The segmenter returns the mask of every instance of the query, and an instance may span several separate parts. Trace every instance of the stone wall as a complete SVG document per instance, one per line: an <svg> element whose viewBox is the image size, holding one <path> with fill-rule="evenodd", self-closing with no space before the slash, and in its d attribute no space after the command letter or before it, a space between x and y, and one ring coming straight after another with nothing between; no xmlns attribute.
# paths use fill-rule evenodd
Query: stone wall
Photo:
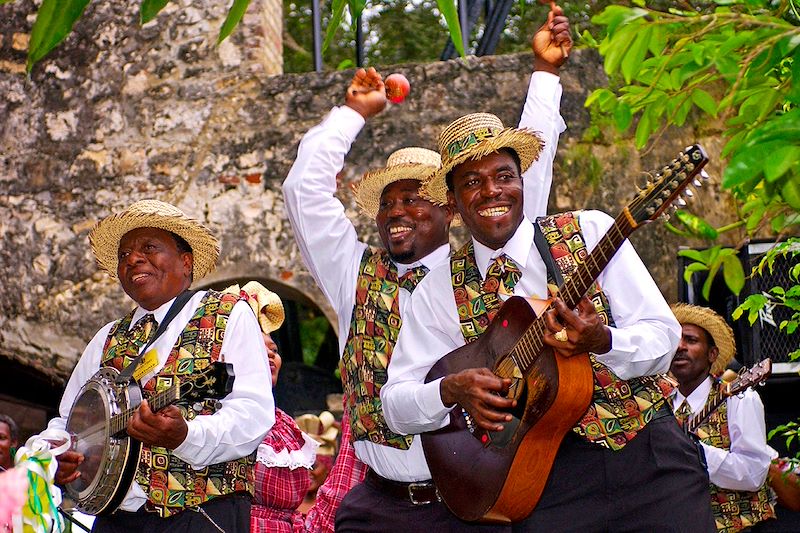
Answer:
<svg viewBox="0 0 800 533"><path fill-rule="evenodd" d="M123 314L131 305L116 284L96 268L86 238L95 221L141 198L156 198L171 202L206 222L222 240L223 251L219 268L204 284L242 278L264 279L309 298L330 315L325 301L302 266L282 204L280 185L291 165L303 133L320 121L330 107L340 103L352 71L266 77L258 52L261 18L252 8L240 29L220 47L213 45L224 14L223 2L171 2L157 20L141 28L136 25L136 6L128 3L93 2L69 39L26 78L23 73L24 47L32 21L30 0L0 5L0 357L21 360L57 380L65 380L86 342L101 325ZM405 103L391 107L368 123L347 159L340 195L360 233L377 243L371 223L356 212L349 185L368 168L380 166L391 151L406 145L434 146L439 130L458 115L479 110L495 112L509 125L518 119L532 63L531 54L514 55L384 68L383 72L401 71L412 81L412 93ZM582 104L589 91L607 82L596 54L576 50L563 74L563 114L570 128L560 142L550 208L560 210L583 206L616 213L632 194L634 178L643 170L670 160L685 144L702 140L711 155L719 154L720 142L713 128L666 132L656 149L641 157L628 139L604 144L582 142L589 118ZM676 297L675 253L681 242L657 224L634 235L634 243L670 301ZM701 211L725 217L729 202L714 184L701 196ZM709 171L718 178L719 167L712 163Z"/></svg>

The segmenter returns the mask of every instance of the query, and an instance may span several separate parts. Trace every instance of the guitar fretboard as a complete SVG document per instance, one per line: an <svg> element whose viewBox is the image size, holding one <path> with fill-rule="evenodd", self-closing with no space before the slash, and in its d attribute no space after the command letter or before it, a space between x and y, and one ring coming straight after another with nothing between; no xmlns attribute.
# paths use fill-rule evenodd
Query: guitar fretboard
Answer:
<svg viewBox="0 0 800 533"><path fill-rule="evenodd" d="M155 412L164 408L180 399L180 388L177 383L169 388L156 394L147 400L152 411ZM109 424L110 435L115 435L125 430L130 420L138 407L127 409L117 415L111 417Z"/></svg>

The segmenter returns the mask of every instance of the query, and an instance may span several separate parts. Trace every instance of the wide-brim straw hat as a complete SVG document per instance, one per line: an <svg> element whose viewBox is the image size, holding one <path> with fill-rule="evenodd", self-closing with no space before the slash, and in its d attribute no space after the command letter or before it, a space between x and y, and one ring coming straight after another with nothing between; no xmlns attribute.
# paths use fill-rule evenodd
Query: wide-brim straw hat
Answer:
<svg viewBox="0 0 800 533"><path fill-rule="evenodd" d="M141 200L133 204L123 211L109 216L97 223L89 235L90 246L100 268L107 271L112 278L117 278L119 244L123 236L134 229L150 227L165 230L176 234L185 239L192 249L193 257L193 280L197 281L215 269L220 252L220 243L206 227L196 220L189 217L182 211L173 205L157 200Z"/></svg>
<svg viewBox="0 0 800 533"><path fill-rule="evenodd" d="M680 324L693 324L705 330L712 338L719 351L719 355L712 365L710 373L715 376L720 376L734 357L736 350L733 330L721 316L709 308L688 304L679 303L671 306L673 313Z"/></svg>
<svg viewBox="0 0 800 533"><path fill-rule="evenodd" d="M506 128L497 116L487 113L474 113L456 119L443 130L438 139L438 145L442 161L441 166L422 187L422 195L441 206L448 202L447 193L446 176L456 166L469 160L478 159L503 149L512 149L520 159L520 171L525 172L538 158L544 143L536 132L522 128Z"/></svg>
<svg viewBox="0 0 800 533"><path fill-rule="evenodd" d="M334 424L335 420L333 414L328 411L323 411L318 416L313 414L305 414L295 417L295 421L300 429L318 442L320 446L317 450L317 455L335 455L336 449L336 440L339 430Z"/></svg>
<svg viewBox="0 0 800 533"><path fill-rule="evenodd" d="M408 147L393 152L389 157L385 167L369 171L364 174L356 188L355 192L357 205L370 217L374 219L378 213L381 195L386 186L397 181L412 179L423 183L440 168L441 159L438 153L428 149L417 147Z"/></svg>
<svg viewBox="0 0 800 533"><path fill-rule="evenodd" d="M247 302L253 310L257 318L262 331L269 334L280 328L285 318L285 309L279 296L265 287L261 283L254 281L250 281L240 288L238 284L232 285L226 288L222 292L241 295Z"/></svg>

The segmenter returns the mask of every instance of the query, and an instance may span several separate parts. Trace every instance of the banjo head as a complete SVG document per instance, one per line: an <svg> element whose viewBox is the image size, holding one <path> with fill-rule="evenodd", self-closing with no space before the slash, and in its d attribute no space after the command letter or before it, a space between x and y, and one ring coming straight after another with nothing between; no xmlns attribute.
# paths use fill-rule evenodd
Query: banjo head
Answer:
<svg viewBox="0 0 800 533"><path fill-rule="evenodd" d="M103 368L96 373L81 389L70 412L65 430L72 435L74 450L84 455L84 462L79 466L80 476L74 481L66 485L69 495L75 500L77 508L86 513L95 515L113 511L112 505L117 507L129 486L121 487L114 481L119 479L131 450L131 440L124 431L120 433L111 427L109 421L124 410L132 399L136 404L140 399L138 387L121 386L114 383L118 373L114 368Z"/></svg>

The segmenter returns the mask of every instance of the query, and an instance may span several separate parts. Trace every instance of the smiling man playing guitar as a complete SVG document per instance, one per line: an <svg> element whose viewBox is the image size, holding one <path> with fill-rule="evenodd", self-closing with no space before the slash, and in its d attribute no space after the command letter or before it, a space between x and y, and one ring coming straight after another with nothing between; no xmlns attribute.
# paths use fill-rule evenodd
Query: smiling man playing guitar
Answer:
<svg viewBox="0 0 800 533"><path fill-rule="evenodd" d="M138 305L126 316L103 327L88 344L68 382L60 407L60 416L48 425L72 433L74 450L60 455L56 482L65 485L83 513L98 515L92 530L104 532L129 531L249 531L255 450L274 421L274 404L270 389L266 352L256 317L240 296L210 291L188 291L190 284L213 270L219 255L219 242L205 227L173 206L156 200L143 200L101 221L90 233L90 242L99 266L119 281L123 289Z"/></svg>
<svg viewBox="0 0 800 533"><path fill-rule="evenodd" d="M523 215L521 174L531 163L532 133L504 127L494 115L474 114L457 119L438 137L443 169L427 184L433 195L443 187L474 238L445 265L430 272L416 290L389 369L389 379L381 394L387 421L394 431L421 435L429 467L446 503L457 514L469 520L512 522L518 531L713 531L712 517L704 499L708 480L692 441L680 430L662 395L668 388L656 374L666 371L679 338L679 327L655 283L624 236L645 219L637 219L638 198L615 222L598 211L559 214L532 223ZM690 179L706 161L701 149L695 146L670 168L658 184L641 193L658 192L657 206L665 205L684 184L668 177ZM571 274L543 318L520 326L519 319L533 313L524 300L509 295L546 299L549 287Z"/></svg>

